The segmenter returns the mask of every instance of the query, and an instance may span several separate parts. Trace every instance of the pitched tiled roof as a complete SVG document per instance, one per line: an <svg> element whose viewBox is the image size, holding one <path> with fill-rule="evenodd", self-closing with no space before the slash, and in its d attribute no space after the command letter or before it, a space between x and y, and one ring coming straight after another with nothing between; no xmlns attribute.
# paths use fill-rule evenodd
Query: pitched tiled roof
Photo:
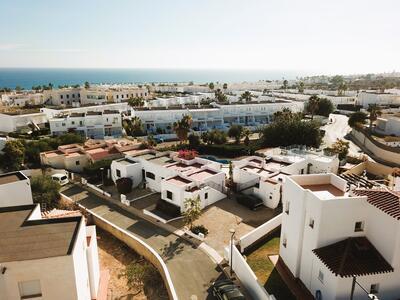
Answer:
<svg viewBox="0 0 400 300"><path fill-rule="evenodd" d="M352 237L335 243L330 245L312 250L315 254L328 268L332 272L336 275L340 275L341 277L358 276L390 272L394 270L391 266L375 248L366 237Z"/></svg>
<svg viewBox="0 0 400 300"><path fill-rule="evenodd" d="M367 190L357 189L353 192L358 196L367 196L368 198L367 202L374 206L391 216L400 221L400 196L390 191L386 190L373 190L371 189Z"/></svg>

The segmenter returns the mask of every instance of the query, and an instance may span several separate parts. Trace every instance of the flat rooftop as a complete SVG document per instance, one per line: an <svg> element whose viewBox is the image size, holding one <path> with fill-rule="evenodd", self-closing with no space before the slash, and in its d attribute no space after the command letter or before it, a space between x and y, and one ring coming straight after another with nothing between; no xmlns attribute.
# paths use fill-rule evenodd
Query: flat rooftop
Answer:
<svg viewBox="0 0 400 300"><path fill-rule="evenodd" d="M187 165L182 163L178 163L176 164L175 164L167 166L168 169L177 170L175 171L182 172L193 172L200 169L203 165L198 163L195 163L191 165Z"/></svg>
<svg viewBox="0 0 400 300"><path fill-rule="evenodd" d="M265 166L267 168L276 169L280 169L287 166L291 165L293 163L287 162L285 162L272 159L273 160L267 160Z"/></svg>
<svg viewBox="0 0 400 300"><path fill-rule="evenodd" d="M181 177L182 176L177 176L167 179L167 182L171 183L178 186L185 186L191 183L191 181Z"/></svg>
<svg viewBox="0 0 400 300"><path fill-rule="evenodd" d="M331 184L317 184L313 185L302 185L301 184L302 188L307 189L311 191L315 194L321 199L330 199L336 197L340 197L345 195L345 192L339 189L333 185Z"/></svg>
<svg viewBox="0 0 400 300"><path fill-rule="evenodd" d="M20 206L0 208L0 262L20 261L68 255L72 253L73 248L82 217L72 217L56 219L27 220L36 206L37 205L25 205Z"/></svg>
<svg viewBox="0 0 400 300"><path fill-rule="evenodd" d="M187 177L190 177L192 179L199 181L202 181L208 178L217 174L217 172L206 169L207 170L202 170L198 172L192 174Z"/></svg>
<svg viewBox="0 0 400 300"><path fill-rule="evenodd" d="M138 158L139 158L139 157L145 160L148 160L154 158L156 155L153 153L143 153L145 154L141 154L134 157Z"/></svg>
<svg viewBox="0 0 400 300"><path fill-rule="evenodd" d="M264 169L260 167L250 166L252 165L247 165L241 168L241 169L246 171L250 173L251 173L264 177L271 175L274 172Z"/></svg>
<svg viewBox="0 0 400 300"><path fill-rule="evenodd" d="M168 156L162 156L158 157L155 157L147 160L151 162L162 166L175 162L175 161Z"/></svg>
<svg viewBox="0 0 400 300"><path fill-rule="evenodd" d="M123 159L118 161L118 163L125 165L127 165L136 164L137 162L129 160L130 159L125 158Z"/></svg>
<svg viewBox="0 0 400 300"><path fill-rule="evenodd" d="M27 178L20 172L12 172L14 173L9 173L0 175L0 185L5 184L13 183L21 180L25 180Z"/></svg>

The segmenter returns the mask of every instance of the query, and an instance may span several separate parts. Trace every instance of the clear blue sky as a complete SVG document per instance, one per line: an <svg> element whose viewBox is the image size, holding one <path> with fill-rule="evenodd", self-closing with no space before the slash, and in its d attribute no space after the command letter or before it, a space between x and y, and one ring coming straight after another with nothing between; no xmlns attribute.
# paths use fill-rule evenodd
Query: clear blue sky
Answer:
<svg viewBox="0 0 400 300"><path fill-rule="evenodd" d="M343 73L400 71L400 0L337 0L333 1L315 0L153 0L146 1L124 0L24 0L0 0L0 67L112 67L123 68L142 67L165 68L231 68L311 71L325 73Z"/></svg>

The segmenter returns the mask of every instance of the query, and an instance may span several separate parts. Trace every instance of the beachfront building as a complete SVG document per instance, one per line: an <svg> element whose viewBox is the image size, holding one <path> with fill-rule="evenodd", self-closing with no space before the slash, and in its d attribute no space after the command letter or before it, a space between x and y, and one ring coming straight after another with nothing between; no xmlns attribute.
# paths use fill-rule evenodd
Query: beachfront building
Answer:
<svg viewBox="0 0 400 300"><path fill-rule="evenodd" d="M319 152L296 149L287 150L276 148L267 155L267 157L251 156L238 161L233 161L233 181L237 191L246 194L253 195L262 200L263 204L270 208L276 208L281 201L281 188L286 176L296 174L337 173L339 164L338 156L326 156Z"/></svg>
<svg viewBox="0 0 400 300"><path fill-rule="evenodd" d="M115 183L119 178L127 177L132 179L134 187L143 185L150 189L161 193L161 199L169 203L178 207L183 211L185 199L199 196L201 200L201 207L203 208L226 197L225 193L225 173L221 171L221 164L206 159L195 157L188 159L182 158L175 152L159 152L152 150L138 150L135 154L128 155L123 159L113 161L111 165L111 177Z"/></svg>
<svg viewBox="0 0 400 300"><path fill-rule="evenodd" d="M57 169L64 169L73 172L82 172L84 168L92 163L103 160L107 160L118 159L132 152L139 148L140 144L124 139L112 139L110 140L88 140L83 145L75 144L71 144L59 146L57 150L48 151L40 153L40 158L42 166L48 166Z"/></svg>
<svg viewBox="0 0 400 300"><path fill-rule="evenodd" d="M28 105L34 106L35 105L40 105L44 103L44 98L43 93L29 92L14 92L12 93L6 93L1 95L1 101L3 105L10 106L24 107Z"/></svg>
<svg viewBox="0 0 400 300"><path fill-rule="evenodd" d="M99 111L88 111L85 113L74 113L57 115L49 119L50 130L53 135L58 135L65 134L69 132L75 132L82 135L82 136L94 139L99 139L120 137L122 134L122 119L121 114L117 111L104 110L103 112Z"/></svg>
<svg viewBox="0 0 400 300"><path fill-rule="evenodd" d="M354 275L359 284L369 293L375 294L381 299L398 299L400 295L400 222L400 199L398 194L385 189L359 189L349 190L347 181L333 174L289 175L283 184L283 208L280 247L280 257L294 277L299 279L302 283L316 298L329 300L334 299L349 299ZM357 285L354 292L354 299L367 299L366 293Z"/></svg>
<svg viewBox="0 0 400 300"><path fill-rule="evenodd" d="M77 107L81 105L81 90L83 90L79 87L75 88L76 87L69 87L67 88L44 90L43 93L45 102L54 106L56 106L67 107L65 106Z"/></svg>
<svg viewBox="0 0 400 300"><path fill-rule="evenodd" d="M100 279L96 233L95 226L86 226L83 216L64 217L60 218L47 216L43 218L39 204L33 204L29 180L21 172L7 173L0 176L0 283L0 300L17 299L96 299L98 294Z"/></svg>
<svg viewBox="0 0 400 300"><path fill-rule="evenodd" d="M311 96L316 95L321 98L325 98L329 100L336 106L340 104L355 104L356 96L354 93L350 93L347 95L339 96L335 90L333 93L328 93L327 91L319 90L314 91L310 90L303 92L305 93L300 93L297 91L285 91L278 90L271 92L274 97L288 99L305 102L308 101Z"/></svg>

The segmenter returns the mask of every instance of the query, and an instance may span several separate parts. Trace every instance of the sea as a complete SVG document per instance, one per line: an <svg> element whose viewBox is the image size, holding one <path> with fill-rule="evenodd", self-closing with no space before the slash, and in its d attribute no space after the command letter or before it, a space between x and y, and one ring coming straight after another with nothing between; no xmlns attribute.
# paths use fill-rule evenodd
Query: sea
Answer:
<svg viewBox="0 0 400 300"><path fill-rule="evenodd" d="M227 83L248 81L269 80L294 79L300 76L310 75L304 72L294 71L253 70L193 69L88 69L58 68L0 68L0 88L6 87L14 89L17 86L30 90L32 86L53 84L53 86L82 84L87 81L93 84L123 84L131 83L140 84L156 82L168 83L191 82L197 83L216 82Z"/></svg>

